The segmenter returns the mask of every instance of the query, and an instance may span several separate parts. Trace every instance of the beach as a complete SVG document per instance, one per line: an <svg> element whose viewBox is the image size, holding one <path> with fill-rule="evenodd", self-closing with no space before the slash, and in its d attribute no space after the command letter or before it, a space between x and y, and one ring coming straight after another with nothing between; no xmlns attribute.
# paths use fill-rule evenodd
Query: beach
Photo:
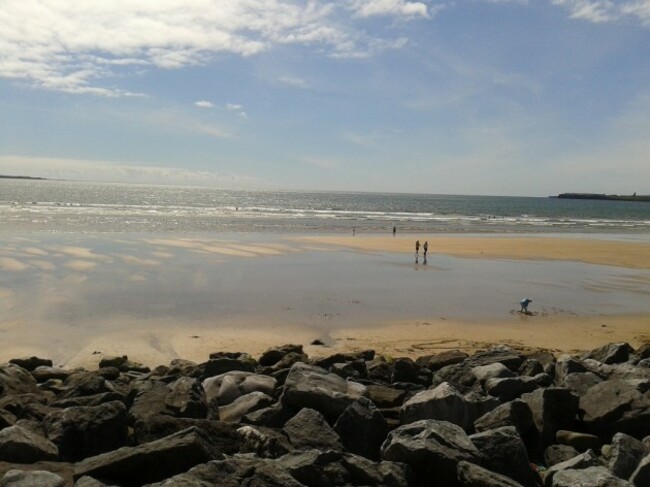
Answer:
<svg viewBox="0 0 650 487"><path fill-rule="evenodd" d="M573 353L613 342L629 342L634 348L650 340L650 242L637 239L574 236L440 235L435 234L386 236L374 234L340 235L173 235L30 235L5 236L0 259L3 275L0 297L5 313L0 328L4 345L0 360L32 355L48 357L64 367L93 367L106 355L128 355L130 359L153 366L178 358L202 362L214 351L241 351L256 356L268 348L285 343L301 343L310 357L370 349L390 357L416 357L451 349L473 352L500 343L522 349L543 348L558 353ZM414 239L429 243L428 264L414 262ZM524 297L533 299L530 316L519 313L518 301ZM324 345L309 345L317 339Z"/></svg>

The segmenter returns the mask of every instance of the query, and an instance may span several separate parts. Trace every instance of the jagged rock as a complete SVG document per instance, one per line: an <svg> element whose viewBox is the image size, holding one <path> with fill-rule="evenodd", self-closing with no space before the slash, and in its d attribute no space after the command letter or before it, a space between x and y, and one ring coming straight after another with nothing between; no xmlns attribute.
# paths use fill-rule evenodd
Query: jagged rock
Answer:
<svg viewBox="0 0 650 487"><path fill-rule="evenodd" d="M444 383L432 389L426 390L418 393L404 403L400 411L400 420L403 425L424 419L435 419L450 422L460 426L467 431L473 430L473 424L476 419L499 405L498 399L482 397L476 398L472 396L468 398L464 396L450 384Z"/></svg>
<svg viewBox="0 0 650 487"><path fill-rule="evenodd" d="M531 358L526 358L518 370L518 375L524 376L533 377L539 374L545 373L544 367L541 362L535 359Z"/></svg>
<svg viewBox="0 0 650 487"><path fill-rule="evenodd" d="M379 385L372 384L366 386L368 398L379 408L390 408L400 406L403 402L407 394L407 392L401 389Z"/></svg>
<svg viewBox="0 0 650 487"><path fill-rule="evenodd" d="M222 452L223 454L230 455L237 453L240 449L239 444L240 438L237 432L239 425L217 421L204 419L182 418L176 418L162 415L152 417L136 422L134 426L134 435L136 444L143 444L162 439L173 434L187 429L191 427L195 427L207 434L210 439L213 449Z"/></svg>
<svg viewBox="0 0 650 487"><path fill-rule="evenodd" d="M583 470L592 467L603 467L602 463L591 449L572 458L564 462L556 464L547 470L544 479L545 486L555 485L553 482L555 476L560 472L568 470L574 471L577 470Z"/></svg>
<svg viewBox="0 0 650 487"><path fill-rule="evenodd" d="M0 394L15 396L15 395L28 394L38 394L39 392L36 382L30 373L18 365L12 364L0 364Z"/></svg>
<svg viewBox="0 0 650 487"><path fill-rule="evenodd" d="M446 382L462 393L467 393L473 391L481 391L481 386L472 370L474 368L469 365L467 360L461 363L443 367L433 374L431 389Z"/></svg>
<svg viewBox="0 0 650 487"><path fill-rule="evenodd" d="M259 426L250 426L246 425L236 429L240 439L240 449L241 453L253 453L258 456L264 458L277 458L283 455L294 451L294 447L289 441L285 435L273 429Z"/></svg>
<svg viewBox="0 0 650 487"><path fill-rule="evenodd" d="M544 459L547 466L550 467L560 463L562 463L575 457L581 454L574 447L566 445L556 445L551 445L544 450Z"/></svg>
<svg viewBox="0 0 650 487"><path fill-rule="evenodd" d="M557 385L561 385L569 374L589 372L588 370L582 362L568 355L561 355L557 360L555 366L555 382Z"/></svg>
<svg viewBox="0 0 650 487"><path fill-rule="evenodd" d="M168 386L169 391L165 399L165 404L167 408L173 415L178 417L205 418L207 414L207 406L206 397L200 382L198 380L187 377L181 377Z"/></svg>
<svg viewBox="0 0 650 487"><path fill-rule="evenodd" d="M109 381L113 381L119 378L120 374L120 370L115 367L103 367L105 368L100 368L97 372L98 375Z"/></svg>
<svg viewBox="0 0 650 487"><path fill-rule="evenodd" d="M650 377L647 368L629 363L611 364L605 364L592 359L584 359L583 362L589 371L607 380L617 379L622 380L636 380L647 381Z"/></svg>
<svg viewBox="0 0 650 487"><path fill-rule="evenodd" d="M419 357L416 361L419 366L425 367L434 372L446 366L460 363L470 356L468 354L459 350L448 350L438 354Z"/></svg>
<svg viewBox="0 0 650 487"><path fill-rule="evenodd" d="M521 484L506 476L494 472L470 462L464 461L458 462L457 472L458 480L463 487L523 487Z"/></svg>
<svg viewBox="0 0 650 487"><path fill-rule="evenodd" d="M355 361L344 363L335 363L330 366L328 370L345 379L349 378L356 379L364 379L368 377L368 372L365 361L361 360L355 360Z"/></svg>
<svg viewBox="0 0 650 487"><path fill-rule="evenodd" d="M9 363L17 365L30 372L40 366L52 367L53 363L51 359L44 359L33 356L31 357L17 358L9 360Z"/></svg>
<svg viewBox="0 0 650 487"><path fill-rule="evenodd" d="M503 345L499 345L490 348L486 351L477 353L469 358L465 361L471 368L496 363L500 363L504 365L512 371L517 371L526 357L510 347Z"/></svg>
<svg viewBox="0 0 650 487"><path fill-rule="evenodd" d="M650 452L642 442L624 433L617 433L613 437L609 454L608 465L613 474L623 479L628 480L637 467L644 456Z"/></svg>
<svg viewBox="0 0 650 487"><path fill-rule="evenodd" d="M129 372L129 371L146 373L151 371L149 368L139 363L130 361L126 355L122 356L106 356L101 359L99 363L99 368L112 367L116 368L122 372Z"/></svg>
<svg viewBox="0 0 650 487"><path fill-rule="evenodd" d="M286 455L276 460L278 463L290 473L292 477L302 484L315 487L320 487L344 485L348 485L350 481L349 473L341 463L342 456L340 452L331 451L321 452L315 450L299 452L290 455Z"/></svg>
<svg viewBox="0 0 650 487"><path fill-rule="evenodd" d="M105 379L93 372L81 371L71 374L64 382L65 391L59 395L59 399L63 399L76 397L89 396L110 392L111 392L107 387Z"/></svg>
<svg viewBox="0 0 650 487"><path fill-rule="evenodd" d="M585 451L589 449L595 450L597 451L601 446L602 442L597 436L586 433L563 430L558 430L556 434L556 439L557 443L574 447L577 451Z"/></svg>
<svg viewBox="0 0 650 487"><path fill-rule="evenodd" d="M58 448L51 441L20 426L11 426L0 430L0 461L30 464L38 461L53 460L58 460Z"/></svg>
<svg viewBox="0 0 650 487"><path fill-rule="evenodd" d="M628 361L630 354L634 353L634 349L627 343L611 343L593 350L587 354L585 358L593 359L605 364L609 364L622 363Z"/></svg>
<svg viewBox="0 0 650 487"><path fill-rule="evenodd" d="M262 392L270 396L274 394L277 382L273 377L241 371L233 371L203 380L203 387L205 391L207 401L211 404L215 399L220 407L231 403L239 397L257 391Z"/></svg>
<svg viewBox="0 0 650 487"><path fill-rule="evenodd" d="M263 392L256 391L239 397L231 403L225 406L219 408L219 416L222 421L233 422L238 422L242 417L251 412L270 406L274 401L274 399Z"/></svg>
<svg viewBox="0 0 650 487"><path fill-rule="evenodd" d="M554 443L556 432L561 429L573 430L576 420L576 416L578 409L579 398L568 390L564 388L551 387L546 389L538 389L534 392L522 395L522 399L527 402L531 410L534 425L537 431L542 448Z"/></svg>
<svg viewBox="0 0 650 487"><path fill-rule="evenodd" d="M365 393L365 387L360 384L345 380L336 375L321 368L301 363L296 363L291 368L285 382L285 388L281 399L284 404L290 407L299 408L306 407L314 409L322 413L328 420L333 422L353 401Z"/></svg>
<svg viewBox="0 0 650 487"><path fill-rule="evenodd" d="M636 487L645 487L650 485L650 453L642 459L636 469L632 474L629 479L632 484Z"/></svg>
<svg viewBox="0 0 650 487"><path fill-rule="evenodd" d="M87 475L124 485L125 487L141 485L162 480L185 471L198 464L221 458L221 454L214 446L207 434L194 426L158 440L133 447L126 447L85 459L75 465L74 474L75 479Z"/></svg>
<svg viewBox="0 0 650 487"><path fill-rule="evenodd" d="M290 367L294 364L299 362L304 363L308 363L309 359L307 355L303 353L291 352L288 353L272 366L269 368L274 371L277 372L287 369L287 373ZM278 379L278 383L280 383L279 379L276 375L276 379Z"/></svg>
<svg viewBox="0 0 650 487"><path fill-rule="evenodd" d="M165 414L171 415L166 403L166 399L169 392L169 386L164 382L152 380L154 381L143 381L133 386L132 393L133 398L132 403L128 413L130 423L134 423L139 420L143 420L149 417Z"/></svg>
<svg viewBox="0 0 650 487"><path fill-rule="evenodd" d="M516 377L516 374L500 362L496 362L487 365L477 366L470 369L482 386L490 379Z"/></svg>
<svg viewBox="0 0 650 487"><path fill-rule="evenodd" d="M248 413L241 418L240 422L244 424L259 425L274 428L282 428L289 419L294 416L297 411L292 408L285 407L280 401L267 407L254 411Z"/></svg>
<svg viewBox="0 0 650 487"><path fill-rule="evenodd" d="M313 360L313 365L326 369L329 369L334 363L342 363L353 362L359 360L366 361L370 361L374 359L374 351L372 350L355 353L337 353L326 357L318 358Z"/></svg>
<svg viewBox="0 0 650 487"><path fill-rule="evenodd" d="M488 394L498 398L501 402L511 401L519 397L523 394L532 392L539 387L539 385L535 378L527 377L494 378L486 380L485 389Z"/></svg>
<svg viewBox="0 0 650 487"><path fill-rule="evenodd" d="M431 384L431 371L426 368L418 366L411 358L397 358L393 364L393 371L392 382L395 383L406 382L424 385L427 386Z"/></svg>
<svg viewBox="0 0 650 487"><path fill-rule="evenodd" d="M515 400L501 404L491 411L478 418L474 423L474 427L477 432L480 432L498 428L504 426L514 426L523 438L533 425L532 413L528 403L519 398Z"/></svg>
<svg viewBox="0 0 650 487"><path fill-rule="evenodd" d="M594 466L583 469L576 470L572 469L563 470L554 475L551 482L546 482L545 487L631 487L632 484L613 475L606 467L600 466Z"/></svg>
<svg viewBox="0 0 650 487"><path fill-rule="evenodd" d="M525 445L514 426L507 426L496 429L472 435L468 437L480 452L480 465L492 471L504 475L516 481L525 486L533 487L537 485L537 478L531 469Z"/></svg>
<svg viewBox="0 0 650 487"><path fill-rule="evenodd" d="M476 463L479 457L479 452L467 436L461 427L445 421L429 420L423 420L401 426L389 433L387 438L381 448L382 459L408 464L413 470L419 483L429 482L432 477L441 485L453 485L456 481L457 476L456 472L458 463L464 460Z"/></svg>
<svg viewBox="0 0 650 487"><path fill-rule="evenodd" d="M58 448L61 458L67 461L77 461L87 457L110 451L125 445L127 436L127 421L126 408L122 402L116 401L93 407L71 407L64 410L52 412L44 420L44 427L48 437Z"/></svg>
<svg viewBox="0 0 650 487"><path fill-rule="evenodd" d="M586 372L576 372L567 374L560 385L570 390L579 396L584 395L587 390L597 384L603 382L603 379L599 376L590 371Z"/></svg>
<svg viewBox="0 0 650 487"><path fill-rule="evenodd" d="M0 399L0 411L4 411L4 415L5 421L14 422L18 419L31 419L40 421L53 409L46 405L47 397L43 394L26 393L17 395L6 395Z"/></svg>
<svg viewBox="0 0 650 487"><path fill-rule="evenodd" d="M366 458L352 454L344 453L342 456L341 462L350 475L350 480L353 485L383 486L392 487L406 487L412 484L409 481L411 476L410 469L407 465L401 463L386 461L378 462L374 462Z"/></svg>
<svg viewBox="0 0 650 487"><path fill-rule="evenodd" d="M362 397L351 404L339 417L333 428L340 437L345 447L352 453L375 460L379 459L380 448L388 433L388 425L382 414L369 399Z"/></svg>
<svg viewBox="0 0 650 487"><path fill-rule="evenodd" d="M587 430L604 438L609 438L616 432L623 432L639 439L650 434L650 381L628 380L618 380L614 379L597 384L590 388L580 399L581 418Z"/></svg>
<svg viewBox="0 0 650 487"><path fill-rule="evenodd" d="M74 487L120 487L113 484L110 485L93 478L89 476L84 476L75 482Z"/></svg>
<svg viewBox="0 0 650 487"><path fill-rule="evenodd" d="M51 403L51 407L63 409L70 407L87 406L98 406L105 403L115 401L123 402L124 398L122 395L116 392L107 392L88 396L83 396L68 398L57 400Z"/></svg>
<svg viewBox="0 0 650 487"><path fill-rule="evenodd" d="M0 481L0 487L65 487L65 479L54 473L42 470L25 470L13 469L8 471L7 471Z"/></svg>
<svg viewBox="0 0 650 487"><path fill-rule="evenodd" d="M167 370L166 374L172 376L182 376L195 377L196 373L196 369L198 364L192 361L178 358L171 360L170 364Z"/></svg>
<svg viewBox="0 0 650 487"><path fill-rule="evenodd" d="M222 357L216 358L212 358L208 361L200 364L196 367L195 376L202 381L208 378L234 371L239 371L254 372L256 364L254 360L247 356L243 356L238 358Z"/></svg>
<svg viewBox="0 0 650 487"><path fill-rule="evenodd" d="M339 436L329 425L322 414L315 410L308 408L303 408L291 419L285 425L283 430L287 435L292 445L298 449L338 450L342 450L342 444Z"/></svg>
<svg viewBox="0 0 650 487"><path fill-rule="evenodd" d="M382 357L378 357L370 361L366 362L366 366L368 371L368 378L374 381L385 383L390 383L392 378L393 371L393 367Z"/></svg>
<svg viewBox="0 0 650 487"><path fill-rule="evenodd" d="M293 345L289 344L278 347L273 347L265 351L261 356L258 361L261 366L273 366L278 362L285 356L290 353L303 354L303 345Z"/></svg>

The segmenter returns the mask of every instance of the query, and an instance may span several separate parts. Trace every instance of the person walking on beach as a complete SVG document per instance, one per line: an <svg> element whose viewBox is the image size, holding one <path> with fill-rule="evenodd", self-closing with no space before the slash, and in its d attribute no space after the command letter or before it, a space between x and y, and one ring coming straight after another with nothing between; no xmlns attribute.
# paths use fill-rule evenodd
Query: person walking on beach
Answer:
<svg viewBox="0 0 650 487"><path fill-rule="evenodd" d="M426 264L427 262L428 243L428 241L425 241L423 245L423 263Z"/></svg>
<svg viewBox="0 0 650 487"><path fill-rule="evenodd" d="M415 255L415 260L416 264L418 262L419 254L420 244L419 240L416 240L415 247L416 250Z"/></svg>
<svg viewBox="0 0 650 487"><path fill-rule="evenodd" d="M394 237L396 234L396 227L394 224L392 232Z"/></svg>

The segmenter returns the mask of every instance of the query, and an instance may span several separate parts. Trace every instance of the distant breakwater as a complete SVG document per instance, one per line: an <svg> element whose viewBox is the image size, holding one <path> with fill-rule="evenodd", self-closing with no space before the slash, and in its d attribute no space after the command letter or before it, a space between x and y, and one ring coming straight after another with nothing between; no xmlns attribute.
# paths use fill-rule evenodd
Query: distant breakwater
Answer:
<svg viewBox="0 0 650 487"><path fill-rule="evenodd" d="M650 202L650 195L635 195L637 194L629 195L601 194L589 193L562 193L557 196L557 198L566 199L577 199L600 200L623 201L629 201Z"/></svg>

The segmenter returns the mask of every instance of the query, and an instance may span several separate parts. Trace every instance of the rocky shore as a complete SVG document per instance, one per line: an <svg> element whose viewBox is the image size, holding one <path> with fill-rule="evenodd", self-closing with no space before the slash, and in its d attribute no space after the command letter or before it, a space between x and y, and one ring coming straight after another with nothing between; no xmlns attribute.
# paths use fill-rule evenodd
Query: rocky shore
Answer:
<svg viewBox="0 0 650 487"><path fill-rule="evenodd" d="M202 364L179 359L151 370L124 357L103 357L97 370L57 368L49 360L33 357L13 360L0 366L0 486L259 486L458 486L487 487L650 486L650 345L633 350L627 343L615 343L578 356L558 356L542 351L524 353L500 345L470 356L458 350L412 359L377 356L372 350L310 359L299 344L271 348L256 359L244 353L214 353Z"/></svg>

